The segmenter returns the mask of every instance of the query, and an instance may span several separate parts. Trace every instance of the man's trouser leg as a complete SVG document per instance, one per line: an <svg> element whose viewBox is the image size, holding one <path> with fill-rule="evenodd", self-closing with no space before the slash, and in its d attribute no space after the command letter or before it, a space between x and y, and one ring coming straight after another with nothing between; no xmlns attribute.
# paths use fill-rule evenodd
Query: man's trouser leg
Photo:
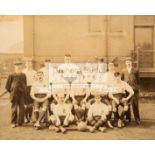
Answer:
<svg viewBox="0 0 155 155"><path fill-rule="evenodd" d="M25 97L22 95L20 95L18 100L19 110L18 120L18 124L21 125L24 123L24 111Z"/></svg>
<svg viewBox="0 0 155 155"><path fill-rule="evenodd" d="M131 119L131 108L129 104L128 109L128 111L126 113L126 121L127 119L130 123Z"/></svg>
<svg viewBox="0 0 155 155"><path fill-rule="evenodd" d="M31 87L32 86L27 86L27 95L26 100L25 113L25 119L26 117L27 121L30 121L32 117L33 110L33 106L32 106L34 101L30 95Z"/></svg>
<svg viewBox="0 0 155 155"><path fill-rule="evenodd" d="M32 105L29 105L28 108L28 116L31 121L33 109Z"/></svg>
<svg viewBox="0 0 155 155"><path fill-rule="evenodd" d="M17 109L18 105L17 107L17 101L15 100L13 100L11 104L11 122L12 124L16 124L17 122Z"/></svg>
<svg viewBox="0 0 155 155"><path fill-rule="evenodd" d="M133 92L135 93L133 97L132 104L133 112L135 120L140 120L139 107L139 92L137 91Z"/></svg>
<svg viewBox="0 0 155 155"><path fill-rule="evenodd" d="M29 120L29 114L28 105L26 105L25 108L25 117L28 122Z"/></svg>

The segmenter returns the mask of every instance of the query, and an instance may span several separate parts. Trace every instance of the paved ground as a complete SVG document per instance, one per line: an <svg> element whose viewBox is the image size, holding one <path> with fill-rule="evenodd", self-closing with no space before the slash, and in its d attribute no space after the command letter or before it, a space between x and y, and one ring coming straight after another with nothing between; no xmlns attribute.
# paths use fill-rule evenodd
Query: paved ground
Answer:
<svg viewBox="0 0 155 155"><path fill-rule="evenodd" d="M85 139L93 140L100 139L98 140L111 139L125 139L123 140L132 139L155 139L155 101L149 101L140 104L140 107L142 119L142 124L139 126L135 125L135 123L131 121L131 125L126 127L122 129L115 129L111 130L111 129L107 130L106 133L102 133L98 132L94 133L84 132L79 132L75 130L70 130L67 134L55 133L46 129L36 131L31 125L23 127L21 127L13 129L10 127L10 105L8 101L9 100L1 100L0 103L0 139L28 139L35 139L33 140L42 139L49 139L54 140L63 139L68 140L66 139L77 140L82 139L87 140Z"/></svg>

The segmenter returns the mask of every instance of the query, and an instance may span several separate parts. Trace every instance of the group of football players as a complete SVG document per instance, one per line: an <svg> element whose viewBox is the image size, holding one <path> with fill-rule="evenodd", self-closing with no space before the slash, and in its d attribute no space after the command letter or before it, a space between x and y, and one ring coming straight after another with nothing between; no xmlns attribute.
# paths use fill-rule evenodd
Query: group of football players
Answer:
<svg viewBox="0 0 155 155"><path fill-rule="evenodd" d="M30 122L33 123L36 129L41 129L48 126L53 131L65 133L69 126L74 125L79 131L87 131L94 132L98 130L103 132L108 128L112 129L116 127L121 128L130 123L131 119L131 114L130 110L132 105L136 123L140 125L140 119L139 112L137 91L139 91L138 84L138 71L133 69L132 61L128 59L125 62L126 68L126 72L118 72L113 62L106 64L102 58L96 63L87 62L82 64L80 63L76 64L71 62L71 55L67 54L64 58L64 63L60 64L53 64L50 59L45 60L44 66L36 71L33 69L32 60L26 60L24 70L22 67L22 63L15 63L15 72L9 75L6 85L7 92L10 92L11 107L12 111L11 116L11 125L13 128Z"/></svg>

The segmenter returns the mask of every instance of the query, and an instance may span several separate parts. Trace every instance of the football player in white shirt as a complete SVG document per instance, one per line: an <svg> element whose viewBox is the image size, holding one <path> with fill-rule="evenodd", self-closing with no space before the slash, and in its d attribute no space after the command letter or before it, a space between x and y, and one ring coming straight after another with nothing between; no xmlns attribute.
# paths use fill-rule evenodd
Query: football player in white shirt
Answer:
<svg viewBox="0 0 155 155"><path fill-rule="evenodd" d="M70 54L66 54L64 58L64 63L59 66L58 67L58 72L59 72L63 75L64 79L70 83L76 79L78 71L79 72L80 72L80 68L75 64L71 62L71 56Z"/></svg>
<svg viewBox="0 0 155 155"><path fill-rule="evenodd" d="M31 96L30 95L31 86L33 85L36 72L33 68L33 60L31 59L27 59L25 62L25 68L21 71L26 75L27 85L27 95L26 99L27 101L25 107L25 123L27 123L31 121L32 114L33 108L33 100Z"/></svg>
<svg viewBox="0 0 155 155"><path fill-rule="evenodd" d="M134 92L131 86L126 83L126 82L121 80L121 76L119 72L115 72L114 74L115 78L115 82L111 88L110 90L109 88L109 96L112 100L112 105L114 116L114 118L116 122L118 127L122 127L125 126L123 120L124 120L124 116L125 116L128 110L130 102L128 102L130 99L134 94ZM123 107L122 112L119 116L118 107L121 106Z"/></svg>
<svg viewBox="0 0 155 155"><path fill-rule="evenodd" d="M95 130L101 130L99 131L104 132L106 128L105 127L106 122L107 120L107 116L109 112L107 105L105 105L105 104L101 102L101 99L100 94L96 94L95 97L95 101L90 107L88 113L87 120L88 124L92 125L91 126L89 130L91 131L89 132L95 132Z"/></svg>
<svg viewBox="0 0 155 155"><path fill-rule="evenodd" d="M70 97L72 98L72 102L74 106L74 110L76 118L79 124L80 121L85 121L87 111L86 104L88 98L90 94L88 84L83 82L83 78L82 74L78 74L76 80L72 82L70 92Z"/></svg>
<svg viewBox="0 0 155 155"><path fill-rule="evenodd" d="M39 71L43 72L44 77L43 75L43 81L45 85L49 85L50 90L51 89L55 73L56 72L54 67L53 66L52 60L54 59L45 59L44 63L44 67L40 68ZM53 101L52 95L50 99L49 97L49 104L51 104L52 99ZM47 113L51 114L50 108L48 108L48 112ZM48 119L47 116L48 117L46 113L46 120Z"/></svg>
<svg viewBox="0 0 155 155"><path fill-rule="evenodd" d="M107 72L107 64L105 63L103 58L101 58L100 60L99 58L98 67L98 73L100 73L105 74L103 73Z"/></svg>
<svg viewBox="0 0 155 155"><path fill-rule="evenodd" d="M115 68L114 63L110 62L108 65L108 71L104 73L102 78L103 78L104 83L105 83L109 86L113 85L113 83L115 80L114 74L115 72Z"/></svg>
<svg viewBox="0 0 155 155"><path fill-rule="evenodd" d="M74 120L74 115L73 117L72 110L73 106L70 101L71 100L66 100L66 102L63 100L65 99L64 96L62 96L58 95L57 98L57 104L53 105L52 106L53 115L50 116L50 119L52 123L55 127L55 131L57 132L62 131L60 132L65 133L66 131L65 127L69 126Z"/></svg>
<svg viewBox="0 0 155 155"><path fill-rule="evenodd" d="M100 94L101 98L101 102L105 103L107 106L109 110L109 112L107 116L107 123L110 128L113 129L113 125L111 123L112 107L111 103L109 99L108 92L109 94L107 84L106 84L104 80L103 82L102 75L101 77L100 73L96 73L96 77L95 81L92 82L90 92L92 96L95 96L96 94Z"/></svg>
<svg viewBox="0 0 155 155"><path fill-rule="evenodd" d="M46 113L47 111L49 106L49 102L48 100L51 96L51 90L49 89L49 85L45 85L43 79L43 72L39 71L37 73L37 78L38 78L36 82L32 85L31 89L31 93L30 94L34 101L34 114L36 119L36 123L33 125L38 129L42 128L41 127L41 124L40 124L43 119L44 117L45 119Z"/></svg>
<svg viewBox="0 0 155 155"><path fill-rule="evenodd" d="M52 75L52 71L53 69L51 64L51 60L50 59L46 59L44 62L44 67L40 68L39 71L43 72L44 75L43 80L45 84L49 84L50 83L50 79Z"/></svg>

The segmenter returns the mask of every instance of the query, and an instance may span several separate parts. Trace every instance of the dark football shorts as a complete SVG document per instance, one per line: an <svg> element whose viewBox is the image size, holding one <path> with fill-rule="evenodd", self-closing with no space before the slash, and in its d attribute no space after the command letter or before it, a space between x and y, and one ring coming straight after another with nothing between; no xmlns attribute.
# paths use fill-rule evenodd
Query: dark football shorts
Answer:
<svg viewBox="0 0 155 155"><path fill-rule="evenodd" d="M107 105L111 104L110 100L108 96L109 95L101 95L101 102L102 102Z"/></svg>
<svg viewBox="0 0 155 155"><path fill-rule="evenodd" d="M45 97L47 94L41 93L42 94L37 94L33 95L37 98L41 98L40 99Z"/></svg>
<svg viewBox="0 0 155 155"><path fill-rule="evenodd" d="M67 116L59 116L59 117L61 124L62 125L66 117Z"/></svg>
<svg viewBox="0 0 155 155"><path fill-rule="evenodd" d="M76 95L75 98L78 102L79 103L83 100L86 95Z"/></svg>

